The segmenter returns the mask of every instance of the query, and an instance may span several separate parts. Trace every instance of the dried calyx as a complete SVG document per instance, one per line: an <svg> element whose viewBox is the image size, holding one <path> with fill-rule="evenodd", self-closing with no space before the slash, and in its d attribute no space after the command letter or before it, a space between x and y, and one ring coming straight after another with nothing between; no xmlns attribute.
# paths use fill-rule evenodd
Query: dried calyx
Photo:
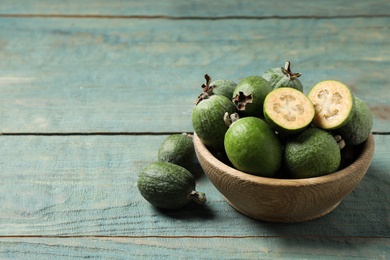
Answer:
<svg viewBox="0 0 390 260"><path fill-rule="evenodd" d="M201 88L202 86L203 91L198 97L195 101L194 104L196 105L202 101L202 100L206 99L211 95L213 94L213 87L210 85L211 81L211 77L207 74L204 76L206 80L206 84L202 84Z"/></svg>
<svg viewBox="0 0 390 260"><path fill-rule="evenodd" d="M192 191L189 195L188 193L187 198L192 200L198 204L204 204L207 200L205 193L201 192L198 192L194 190L195 191Z"/></svg>
<svg viewBox="0 0 390 260"><path fill-rule="evenodd" d="M226 125L226 126L230 127L232 124L240 119L239 115L237 113L233 113L229 115L229 114L227 111L224 115L224 118L223 118Z"/></svg>
<svg viewBox="0 0 390 260"><path fill-rule="evenodd" d="M239 91L239 92L232 100L236 106L239 111L244 111L248 103L252 103L253 101L253 97L251 94L247 95L245 95L245 93L241 91Z"/></svg>
<svg viewBox="0 0 390 260"><path fill-rule="evenodd" d="M344 148L346 145L345 141L343 139L340 135L335 135L334 138L336 141L340 149L340 150Z"/></svg>
<svg viewBox="0 0 390 260"><path fill-rule="evenodd" d="M285 75L291 79L292 80L293 80L301 76L301 73L293 73L291 70L291 63L288 61L286 61L284 69L282 66L281 69L282 71L284 75Z"/></svg>

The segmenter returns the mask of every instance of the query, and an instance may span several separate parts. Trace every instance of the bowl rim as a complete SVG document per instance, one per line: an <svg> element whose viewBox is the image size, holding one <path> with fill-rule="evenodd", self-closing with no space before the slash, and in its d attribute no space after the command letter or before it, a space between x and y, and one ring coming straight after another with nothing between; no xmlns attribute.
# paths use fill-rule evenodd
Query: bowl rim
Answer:
<svg viewBox="0 0 390 260"><path fill-rule="evenodd" d="M214 166L232 177L237 178L243 181L253 182L269 186L282 186L286 187L299 186L310 186L333 182L346 177L356 169L368 167L372 159L375 146L373 135L371 132L367 139L363 144L361 152L353 163L342 169L326 175L315 177L296 179L283 179L258 176L242 172L223 163L214 156L202 142L195 132L193 140L197 156L199 152L201 155L209 164L215 165Z"/></svg>

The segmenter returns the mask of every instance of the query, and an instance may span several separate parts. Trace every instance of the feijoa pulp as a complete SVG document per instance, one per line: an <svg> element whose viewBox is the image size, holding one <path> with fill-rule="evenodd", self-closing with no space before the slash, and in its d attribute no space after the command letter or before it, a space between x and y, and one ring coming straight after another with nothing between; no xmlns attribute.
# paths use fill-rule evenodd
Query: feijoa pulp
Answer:
<svg viewBox="0 0 390 260"><path fill-rule="evenodd" d="M283 135L289 135L297 133L304 129L312 122L315 112L313 105L306 95L300 91L292 88L284 87L275 89L268 94L264 102L264 117L266 121L274 130Z"/></svg>
<svg viewBox="0 0 390 260"><path fill-rule="evenodd" d="M348 123L352 118L354 111L354 96L348 87L344 84L338 81L332 80L326 80L318 83L310 90L308 97L311 101L315 109L315 114L313 122L315 125L323 129L330 130L339 128Z"/></svg>

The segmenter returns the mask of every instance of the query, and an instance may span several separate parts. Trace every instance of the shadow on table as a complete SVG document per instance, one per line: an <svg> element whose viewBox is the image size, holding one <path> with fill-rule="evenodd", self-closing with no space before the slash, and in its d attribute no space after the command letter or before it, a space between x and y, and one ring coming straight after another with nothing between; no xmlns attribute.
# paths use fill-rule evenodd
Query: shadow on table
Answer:
<svg viewBox="0 0 390 260"><path fill-rule="evenodd" d="M157 214L163 215L170 218L184 220L210 220L214 218L214 214L212 208L210 207L206 204L202 205L191 202L191 203L182 208L173 210L156 208L154 209L159 213Z"/></svg>
<svg viewBox="0 0 390 260"><path fill-rule="evenodd" d="M377 166L371 165L366 175L361 182L352 193L348 195L334 211L321 218L307 222L301 223L272 223L258 222L257 226L262 233L272 234L276 236L302 236L325 237L389 237L390 231L390 192L388 192L390 185L390 175L382 169Z"/></svg>

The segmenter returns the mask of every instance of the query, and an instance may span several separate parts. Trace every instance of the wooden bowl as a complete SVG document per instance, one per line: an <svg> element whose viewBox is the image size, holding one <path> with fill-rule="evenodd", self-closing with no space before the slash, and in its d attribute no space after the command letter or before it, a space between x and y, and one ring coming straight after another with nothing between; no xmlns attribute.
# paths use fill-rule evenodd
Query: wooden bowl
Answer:
<svg viewBox="0 0 390 260"><path fill-rule="evenodd" d="M272 222L302 222L312 220L318 218L327 214L336 208L345 196L346 196L355 188L365 175L371 162L374 151L374 141L372 133L365 142L359 146L359 151L356 151L356 159L347 167L334 173L319 177L303 179L282 179L262 177L251 175L237 170L225 164L216 158L199 139L195 132L194 137L194 142L195 150L201 166L206 175L233 208L245 215L255 219Z"/></svg>

